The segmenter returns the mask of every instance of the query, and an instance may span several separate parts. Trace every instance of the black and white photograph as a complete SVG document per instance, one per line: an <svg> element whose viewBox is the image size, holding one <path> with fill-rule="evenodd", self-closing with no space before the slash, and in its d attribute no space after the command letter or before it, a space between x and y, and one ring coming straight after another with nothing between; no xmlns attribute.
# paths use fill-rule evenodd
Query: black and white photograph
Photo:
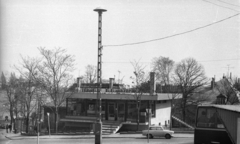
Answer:
<svg viewBox="0 0 240 144"><path fill-rule="evenodd" d="M0 144L123 144L240 144L240 0L235 0L0 0Z"/></svg>

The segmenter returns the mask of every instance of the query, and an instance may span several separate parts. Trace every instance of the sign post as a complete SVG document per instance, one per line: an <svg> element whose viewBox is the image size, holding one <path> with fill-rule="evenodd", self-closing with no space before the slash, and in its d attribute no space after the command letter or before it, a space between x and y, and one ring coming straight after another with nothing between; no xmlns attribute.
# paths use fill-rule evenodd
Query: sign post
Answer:
<svg viewBox="0 0 240 144"><path fill-rule="evenodd" d="M150 109L146 109L148 116L148 135L147 133L148 140L148 144L149 142L149 131L151 118L151 109L149 108Z"/></svg>

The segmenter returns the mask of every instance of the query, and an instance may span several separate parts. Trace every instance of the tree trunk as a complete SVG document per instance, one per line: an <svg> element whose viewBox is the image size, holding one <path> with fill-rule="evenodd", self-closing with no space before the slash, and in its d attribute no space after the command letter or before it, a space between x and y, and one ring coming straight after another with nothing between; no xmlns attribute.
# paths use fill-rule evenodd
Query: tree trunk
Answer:
<svg viewBox="0 0 240 144"><path fill-rule="evenodd" d="M27 113L26 120L26 133L30 132L29 131L29 115L31 114Z"/></svg>
<svg viewBox="0 0 240 144"><path fill-rule="evenodd" d="M139 129L139 106L138 106L137 107L137 132ZM137 102L137 106L138 104Z"/></svg>
<svg viewBox="0 0 240 144"><path fill-rule="evenodd" d="M185 123L185 118L186 116L185 111L185 107L183 106L182 112L183 120Z"/></svg>
<svg viewBox="0 0 240 144"><path fill-rule="evenodd" d="M10 123L12 126L13 120L13 109L11 105L10 106L10 119L11 119Z"/></svg>
<svg viewBox="0 0 240 144"><path fill-rule="evenodd" d="M170 117L170 124L169 126L171 131L172 128L172 118L173 112L172 114L173 106L173 99L171 100L171 104Z"/></svg>
<svg viewBox="0 0 240 144"><path fill-rule="evenodd" d="M183 120L185 123L186 113L186 95L183 95L183 99L182 108L182 114Z"/></svg>
<svg viewBox="0 0 240 144"><path fill-rule="evenodd" d="M55 131L57 134L58 130L58 109L59 108L55 107Z"/></svg>

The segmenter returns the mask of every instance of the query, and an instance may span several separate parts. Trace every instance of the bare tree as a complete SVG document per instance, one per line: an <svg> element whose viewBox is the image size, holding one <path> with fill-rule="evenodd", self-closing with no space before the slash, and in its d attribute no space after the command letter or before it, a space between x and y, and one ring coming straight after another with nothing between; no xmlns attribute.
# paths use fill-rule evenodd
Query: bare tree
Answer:
<svg viewBox="0 0 240 144"><path fill-rule="evenodd" d="M177 85L179 85L182 95L181 106L183 121L185 121L187 104L189 103L189 100L191 100L194 94L198 88L206 84L207 82L207 78L206 78L203 66L198 63L195 59L191 58L186 58L188 59L184 59L176 65L174 80Z"/></svg>
<svg viewBox="0 0 240 144"><path fill-rule="evenodd" d="M171 81L171 76L173 69L174 65L174 61L168 58L169 57L163 57L161 56L157 58L154 58L152 62L153 70L156 74L156 79L162 83L166 85L169 85Z"/></svg>
<svg viewBox="0 0 240 144"><path fill-rule="evenodd" d="M17 115L17 107L18 97L17 92L16 94L18 88L17 81L18 80L14 73L11 73L11 74L8 80L6 78L2 72L1 80L2 82L2 90L5 91L5 95L4 93L5 99L7 99L6 103L8 106L11 119L11 125L13 122L13 117Z"/></svg>
<svg viewBox="0 0 240 144"><path fill-rule="evenodd" d="M92 83L96 82L97 73L97 69L96 66L92 65L87 65L86 68L85 74L84 78L87 83Z"/></svg>
<svg viewBox="0 0 240 144"><path fill-rule="evenodd" d="M132 79L134 79L134 85L135 85L137 89L135 90L137 90L141 83L145 82L146 80L145 71L143 70L147 67L142 64L140 64L140 60L138 61L135 60L132 62L131 63L134 69L134 77L129 77Z"/></svg>
<svg viewBox="0 0 240 144"><path fill-rule="evenodd" d="M168 93L172 93L170 94L172 95L168 94L168 98L171 102L171 106L170 117L170 124L169 122L170 126L170 131L172 128L172 123L173 125L172 118L173 117L175 113L174 114L175 110L174 107L176 104L176 98L177 100L180 96L180 94L172 90L170 86L170 92Z"/></svg>
<svg viewBox="0 0 240 144"><path fill-rule="evenodd" d="M139 130L139 116L141 104L141 101L142 91L140 91L141 84L144 82L146 82L146 79L144 70L146 66L144 66L138 61L135 60L132 62L131 63L134 69L134 77L130 77L133 81L133 82L135 89L135 93L134 98L136 102L137 114L137 130Z"/></svg>
<svg viewBox="0 0 240 144"><path fill-rule="evenodd" d="M5 87L7 82L6 79L6 78L3 72L2 71L1 78L1 89L5 89L3 88Z"/></svg>
<svg viewBox="0 0 240 144"><path fill-rule="evenodd" d="M48 50L44 48L39 48L40 53L43 57L41 65L38 66L38 75L43 86L43 88L50 97L52 101L54 106L55 120L55 130L57 134L58 128L58 111L60 106L65 102L66 98L71 96L73 94L67 91L69 87L72 82L72 75L70 74L74 69L74 63L75 59L72 55L66 54L66 50L65 49L57 48L50 50Z"/></svg>
<svg viewBox="0 0 240 144"><path fill-rule="evenodd" d="M18 89L19 93L21 96L21 101L23 105L24 103L24 108L22 113L25 118L26 124L26 133L28 133L29 129L29 121L30 115L36 106L36 99L37 91L39 87L40 86L38 80L37 82L38 76L37 78L38 68L39 64L41 60L36 58L24 57L21 56L21 60L20 67L15 66L15 67L21 75L21 79L20 77L18 87L20 88Z"/></svg>

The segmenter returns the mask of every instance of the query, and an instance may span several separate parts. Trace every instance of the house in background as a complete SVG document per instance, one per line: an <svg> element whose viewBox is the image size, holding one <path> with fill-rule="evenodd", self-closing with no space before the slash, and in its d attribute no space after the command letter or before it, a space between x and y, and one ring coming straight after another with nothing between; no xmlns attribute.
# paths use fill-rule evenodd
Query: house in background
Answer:
<svg viewBox="0 0 240 144"><path fill-rule="evenodd" d="M212 78L211 84L205 87L197 94L195 95L199 98L202 98L202 103L200 104L219 104L219 103L223 104L232 105L239 104L240 102L240 92L236 89L235 89L233 85L233 81L231 79L224 76L223 77L223 78L218 81L215 81L215 78Z"/></svg>
<svg viewBox="0 0 240 144"><path fill-rule="evenodd" d="M187 116L186 114L186 119L185 123L181 121L181 117L182 117L180 109L172 108L174 109L173 114L173 127L180 127L185 126L191 128L191 127L187 126L186 123L192 126L193 127L195 124L195 116L197 108L198 105L215 104L223 104L232 105L239 104L240 100L240 92L238 91L234 88L232 80L229 78L224 77L216 82L214 77L211 81L206 85L198 88L195 92L189 99L190 102L187 109L186 110Z"/></svg>

